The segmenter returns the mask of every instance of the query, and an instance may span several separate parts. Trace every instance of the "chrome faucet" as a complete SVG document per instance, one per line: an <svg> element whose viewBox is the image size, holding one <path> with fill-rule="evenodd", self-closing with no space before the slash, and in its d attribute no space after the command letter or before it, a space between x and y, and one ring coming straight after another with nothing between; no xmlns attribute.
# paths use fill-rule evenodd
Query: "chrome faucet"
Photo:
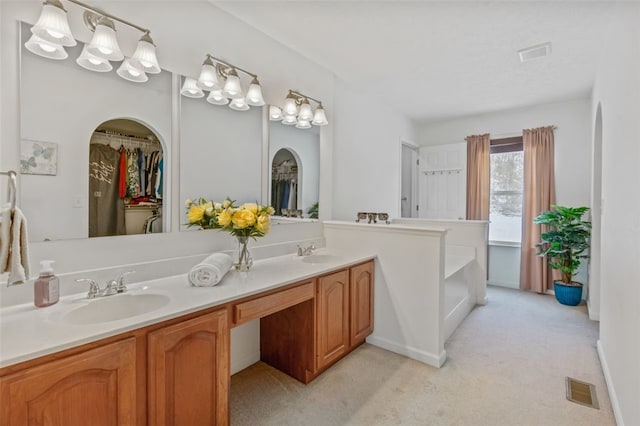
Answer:
<svg viewBox="0 0 640 426"><path fill-rule="evenodd" d="M126 275L132 274L136 271L129 271L121 274L116 280L112 280L108 281L104 289L101 289L99 285L95 280L86 278L81 278L76 280L76 282L89 282L89 290L87 294L87 299L92 299L98 297L103 297L126 292L127 288L124 281Z"/></svg>
<svg viewBox="0 0 640 426"><path fill-rule="evenodd" d="M302 247L299 245L297 245L297 252L298 256L308 256L312 254L312 253L316 248L314 244L312 242L312 244L306 247Z"/></svg>

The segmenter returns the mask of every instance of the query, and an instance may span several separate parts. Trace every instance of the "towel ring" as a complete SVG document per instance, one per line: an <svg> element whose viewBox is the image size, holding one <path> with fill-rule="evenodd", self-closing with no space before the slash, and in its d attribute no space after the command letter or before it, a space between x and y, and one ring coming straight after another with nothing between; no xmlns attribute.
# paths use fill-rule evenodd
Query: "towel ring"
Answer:
<svg viewBox="0 0 640 426"><path fill-rule="evenodd" d="M11 212L15 211L17 194L17 187L16 172L11 170L7 172L8 178L9 176L7 191L7 201L10 205Z"/></svg>

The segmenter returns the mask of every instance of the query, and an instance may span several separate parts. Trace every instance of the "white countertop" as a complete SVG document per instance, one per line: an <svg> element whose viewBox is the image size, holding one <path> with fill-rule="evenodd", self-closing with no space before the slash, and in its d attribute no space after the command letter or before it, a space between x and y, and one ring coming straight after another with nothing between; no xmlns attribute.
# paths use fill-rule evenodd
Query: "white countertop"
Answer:
<svg viewBox="0 0 640 426"><path fill-rule="evenodd" d="M61 298L57 304L44 308L37 308L32 303L13 306L0 309L0 368L94 341L201 310L293 283L375 258L374 253L344 253L331 251L331 261L324 263L305 263L302 258L293 254L256 261L248 275L230 271L216 287L191 287L186 273L154 280L128 285L128 293L86 300L86 293L72 295ZM169 296L169 303L155 310L119 320L90 324L71 324L62 320L64 315L77 307L110 298L122 297L128 294L142 294L146 292ZM315 254L328 254L326 250L319 250Z"/></svg>

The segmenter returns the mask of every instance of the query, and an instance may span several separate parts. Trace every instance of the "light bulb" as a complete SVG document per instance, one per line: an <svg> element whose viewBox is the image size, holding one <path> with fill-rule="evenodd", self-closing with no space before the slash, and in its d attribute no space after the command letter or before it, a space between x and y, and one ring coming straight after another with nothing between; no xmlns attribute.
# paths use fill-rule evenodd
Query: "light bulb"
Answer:
<svg viewBox="0 0 640 426"><path fill-rule="evenodd" d="M117 73L119 76L129 81L136 82L145 82L148 80L148 76L143 71L136 67L131 63L129 58L125 58L120 67L118 68Z"/></svg>
<svg viewBox="0 0 640 426"><path fill-rule="evenodd" d="M51 59L62 60L66 59L68 55L63 46L51 43L45 40L34 34L30 38L25 44L25 48L31 52L37 55Z"/></svg>
<svg viewBox="0 0 640 426"><path fill-rule="evenodd" d="M245 111L251 109L244 98L236 98L231 101L229 105L230 108L239 111Z"/></svg>
<svg viewBox="0 0 640 426"><path fill-rule="evenodd" d="M243 95L241 86L239 78L235 69L232 68L228 73L226 81L223 89L222 94L231 99L236 99L244 97Z"/></svg>
<svg viewBox="0 0 640 426"><path fill-rule="evenodd" d="M269 119L272 121L278 121L282 120L282 110L278 107L274 105L270 105L269 108Z"/></svg>
<svg viewBox="0 0 640 426"><path fill-rule="evenodd" d="M298 112L298 108L297 104L296 99L292 93L289 93L285 100L284 104L283 105L283 111L285 115L290 115L295 116Z"/></svg>
<svg viewBox="0 0 640 426"><path fill-rule="evenodd" d="M112 70L112 67L109 61L105 59L96 57L88 52L87 47L86 43L80 55L76 60L76 63L82 67L89 70L99 72L108 72Z"/></svg>
<svg viewBox="0 0 640 426"><path fill-rule="evenodd" d="M306 129L311 128L311 125L309 121L308 120L304 120L298 119L296 124L296 128L302 129Z"/></svg>
<svg viewBox="0 0 640 426"><path fill-rule="evenodd" d="M320 103L316 109L313 119L312 124L318 126L323 126L328 124L328 123L325 112L321 104Z"/></svg>
<svg viewBox="0 0 640 426"><path fill-rule="evenodd" d="M297 124L297 120L295 115L285 115L282 121L282 124L289 125L295 125Z"/></svg>
<svg viewBox="0 0 640 426"><path fill-rule="evenodd" d="M229 100L223 95L221 90L212 90L206 100L210 103L216 105L225 105L229 103Z"/></svg>
<svg viewBox="0 0 640 426"><path fill-rule="evenodd" d="M307 121L307 122L313 119L313 113L311 107L307 98L304 98L301 103L299 112L298 117L300 120Z"/></svg>

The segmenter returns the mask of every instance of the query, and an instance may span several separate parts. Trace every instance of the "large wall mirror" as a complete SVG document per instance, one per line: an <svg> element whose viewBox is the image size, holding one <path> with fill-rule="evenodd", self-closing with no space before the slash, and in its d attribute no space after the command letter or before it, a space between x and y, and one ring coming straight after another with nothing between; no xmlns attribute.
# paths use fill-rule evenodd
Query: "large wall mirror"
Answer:
<svg viewBox="0 0 640 426"><path fill-rule="evenodd" d="M280 122L269 121L269 203L276 211L276 215L289 217L318 219L320 157L320 128L314 126L308 129L299 129L294 126L285 125Z"/></svg>
<svg viewBox="0 0 640 426"><path fill-rule="evenodd" d="M171 150L172 96L171 73L166 71L153 75L144 83L136 83L125 80L116 75L117 63L111 72L93 72L80 67L74 62L81 52L83 44L67 49L69 56L63 60L53 60L34 55L23 46L31 35L29 24L21 23L20 113L21 151L21 208L30 220L29 237L30 241L41 241L148 232L166 232L169 227L161 215L166 208L168 181L158 174L158 163L166 172ZM93 203L106 195L104 188L97 188L90 184L89 176L98 169L90 169L90 155L93 160L98 149L108 153L100 167L109 167L106 158L113 160L120 158L121 148L132 154L126 159L132 167L135 156L138 174L138 188L133 182L131 190L112 199L114 205L123 207L107 207ZM104 221L118 223L118 215L124 212L124 227L110 228L102 225ZM155 167L148 175L140 176L141 160ZM44 171L36 164L40 161L49 164L49 169ZM142 228L146 221L155 216L151 226ZM145 192L141 191L139 179L145 179ZM145 193L151 184L154 189L153 195ZM100 224L100 231L96 231L91 225ZM108 185L119 185L118 181Z"/></svg>
<svg viewBox="0 0 640 426"><path fill-rule="evenodd" d="M249 202L261 203L262 161L262 132L263 120L261 107L253 107L245 111L235 111L227 105L214 105L206 101L206 95L196 98L180 95L180 198L182 202L188 199L203 198L221 203L228 196L240 203ZM180 223L185 222L183 215Z"/></svg>

